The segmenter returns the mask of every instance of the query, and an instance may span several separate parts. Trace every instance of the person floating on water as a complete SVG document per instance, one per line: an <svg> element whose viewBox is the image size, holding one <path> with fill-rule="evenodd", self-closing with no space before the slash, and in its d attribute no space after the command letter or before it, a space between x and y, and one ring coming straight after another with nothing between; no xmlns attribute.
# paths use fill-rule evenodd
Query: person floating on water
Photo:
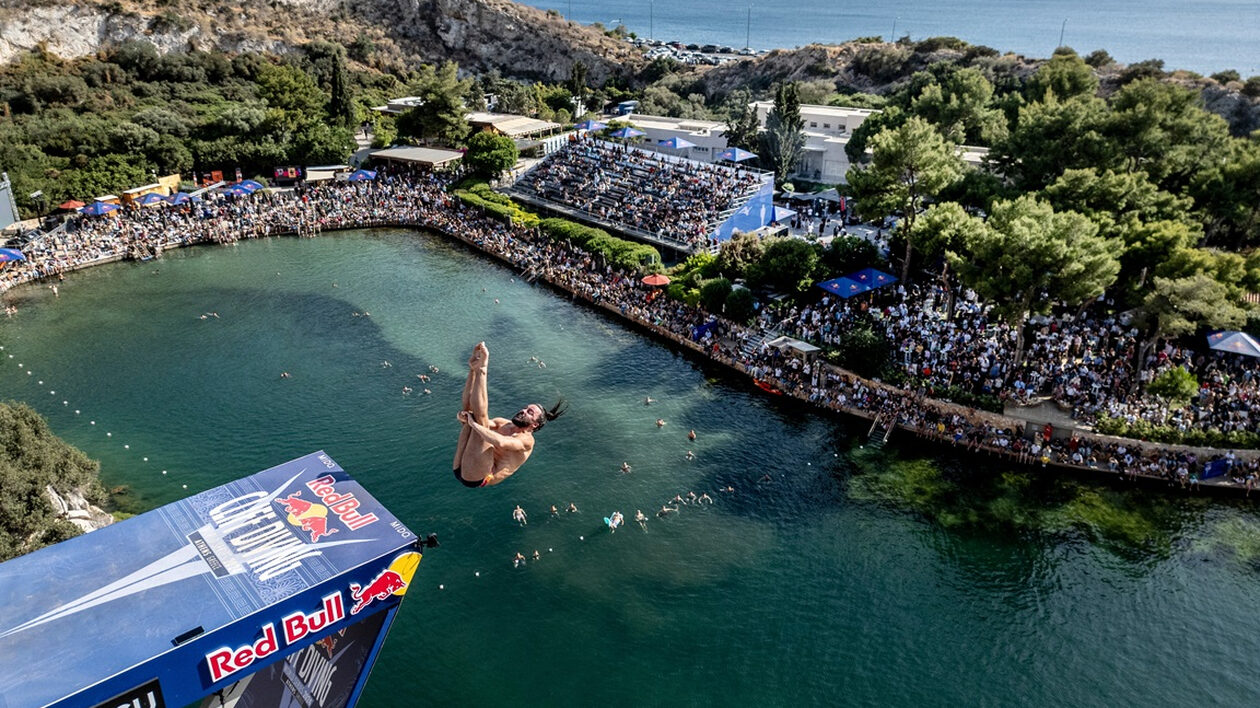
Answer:
<svg viewBox="0 0 1260 708"><path fill-rule="evenodd" d="M635 520L646 532L646 522L649 518L640 510L636 510Z"/></svg>
<svg viewBox="0 0 1260 708"><path fill-rule="evenodd" d="M526 512L518 504L513 511L512 515L514 520L523 526L527 524L527 519Z"/></svg>
<svg viewBox="0 0 1260 708"><path fill-rule="evenodd" d="M610 530L610 533L614 533L617 528L623 523L624 518L620 511L614 511L611 516L605 519L606 522Z"/></svg>
<svg viewBox="0 0 1260 708"><path fill-rule="evenodd" d="M459 436L453 464L453 475L466 487L483 487L498 484L513 474L531 455L534 445L534 432L565 412L563 398L550 411L535 403L528 404L510 419L488 417L488 394L487 390L488 350L484 342L479 342L474 348L469 360L469 371L457 419L463 424Z"/></svg>

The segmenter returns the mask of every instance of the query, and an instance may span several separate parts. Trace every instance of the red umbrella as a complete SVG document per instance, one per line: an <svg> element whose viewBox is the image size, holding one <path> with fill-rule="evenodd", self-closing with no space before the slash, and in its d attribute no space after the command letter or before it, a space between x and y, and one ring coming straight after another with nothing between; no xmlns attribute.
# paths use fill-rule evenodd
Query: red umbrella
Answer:
<svg viewBox="0 0 1260 708"><path fill-rule="evenodd" d="M77 200L71 199L59 205L59 209L66 210L76 210L85 206L85 203Z"/></svg>
<svg viewBox="0 0 1260 708"><path fill-rule="evenodd" d="M668 284L671 282L669 277L662 274L654 274L645 277L641 280L644 284L652 286L663 286Z"/></svg>

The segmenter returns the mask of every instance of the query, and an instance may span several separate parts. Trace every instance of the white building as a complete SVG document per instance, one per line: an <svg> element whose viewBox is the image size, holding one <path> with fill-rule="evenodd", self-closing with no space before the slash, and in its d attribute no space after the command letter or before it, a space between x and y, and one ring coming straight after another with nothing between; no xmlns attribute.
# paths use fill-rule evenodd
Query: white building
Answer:
<svg viewBox="0 0 1260 708"><path fill-rule="evenodd" d="M627 121L639 130L643 131L645 135L630 142L645 148L672 155L705 162L712 162L716 160L719 153L728 147L725 135L727 125L722 122L704 120L655 116L633 113L622 116L616 116L614 120ZM674 150L658 146L657 142L678 136L696 145L688 149Z"/></svg>
<svg viewBox="0 0 1260 708"><path fill-rule="evenodd" d="M845 148L853 132L870 116L879 112L874 109L853 108L803 104L800 108L806 140L802 156L792 176L820 183L843 183L850 164ZM773 107L773 101L757 101L752 104L762 130L766 127L767 116Z"/></svg>

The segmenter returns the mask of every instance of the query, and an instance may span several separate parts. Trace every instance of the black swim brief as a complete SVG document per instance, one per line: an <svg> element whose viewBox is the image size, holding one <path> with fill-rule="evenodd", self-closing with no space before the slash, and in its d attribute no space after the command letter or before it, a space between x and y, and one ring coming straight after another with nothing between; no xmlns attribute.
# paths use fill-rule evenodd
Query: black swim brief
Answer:
<svg viewBox="0 0 1260 708"><path fill-rule="evenodd" d="M485 486L487 480L483 478L481 481L471 481L467 480L462 477L460 468L454 468L453 472L455 477L465 486L471 488L477 488Z"/></svg>

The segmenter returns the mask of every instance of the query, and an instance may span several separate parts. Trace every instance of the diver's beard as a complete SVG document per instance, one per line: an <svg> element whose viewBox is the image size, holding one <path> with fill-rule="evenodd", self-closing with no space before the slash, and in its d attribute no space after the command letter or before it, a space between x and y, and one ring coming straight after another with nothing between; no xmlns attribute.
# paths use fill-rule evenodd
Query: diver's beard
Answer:
<svg viewBox="0 0 1260 708"><path fill-rule="evenodd" d="M512 424L516 427L523 430L528 429L532 426L532 422L518 414L511 419Z"/></svg>

